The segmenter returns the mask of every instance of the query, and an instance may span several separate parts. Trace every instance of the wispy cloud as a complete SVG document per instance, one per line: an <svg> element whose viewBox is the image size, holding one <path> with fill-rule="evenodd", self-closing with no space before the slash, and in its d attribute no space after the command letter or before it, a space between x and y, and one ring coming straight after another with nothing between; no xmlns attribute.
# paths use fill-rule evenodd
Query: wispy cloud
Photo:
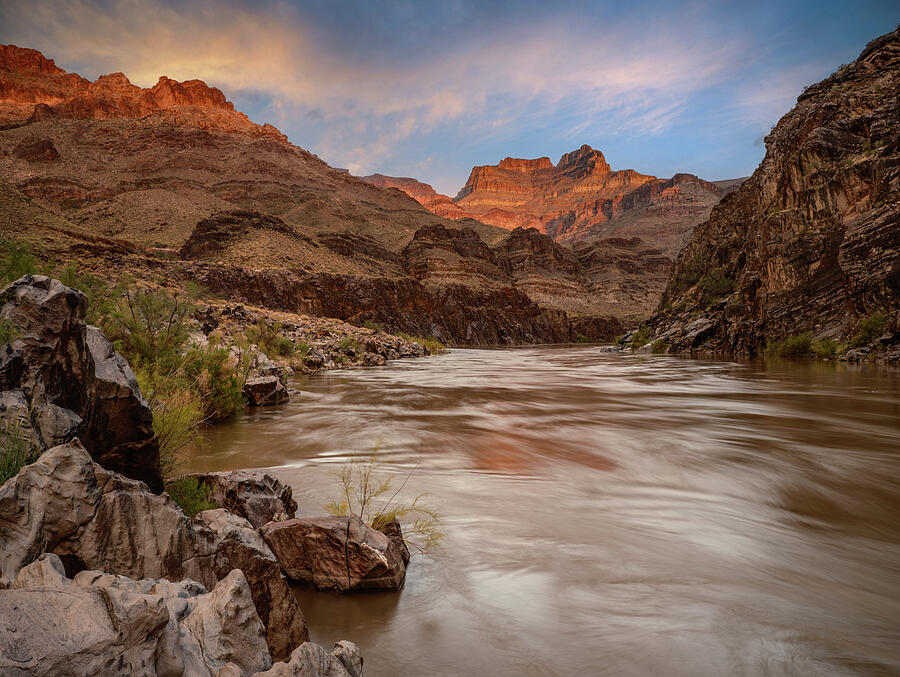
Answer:
<svg viewBox="0 0 900 677"><path fill-rule="evenodd" d="M748 55L757 52L752 35L711 30L705 3L637 9L631 13L589 12L578 2L529 18L528 11L540 5L515 3L502 12L488 7L484 21L472 21L473 5L463 0L443 6L434 16L417 4L359 5L347 2L329 13L316 3L295 5L284 0L169 3L165 0L4 0L0 7L0 38L38 48L65 65L89 75L121 70L140 85L151 85L163 74L178 79L201 78L223 89L230 98L252 102L251 116L280 126L299 144L309 147L334 164L359 172L381 171L401 161L412 168L415 156L433 155L442 148L494 143L529 132L575 143L601 129L605 137L658 137L673 127L697 98L719 86L731 92L718 112L745 121L769 120L795 92L795 81L808 75L784 73L764 89L734 88L734 77L748 65Z"/></svg>

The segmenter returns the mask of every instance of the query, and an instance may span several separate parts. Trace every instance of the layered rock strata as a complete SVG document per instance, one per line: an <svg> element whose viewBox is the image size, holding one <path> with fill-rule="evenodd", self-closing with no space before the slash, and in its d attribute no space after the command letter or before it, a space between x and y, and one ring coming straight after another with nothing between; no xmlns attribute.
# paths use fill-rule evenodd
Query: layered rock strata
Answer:
<svg viewBox="0 0 900 677"><path fill-rule="evenodd" d="M879 318L889 344L898 333L900 298L900 97L900 29L872 41L854 62L843 67L823 81L805 89L794 108L782 118L766 138L766 155L757 170L737 191L727 196L697 229L678 259L656 315L649 321L655 331L674 350L706 350L750 354L762 351L768 343L809 332L813 339L850 340L864 323Z"/></svg>

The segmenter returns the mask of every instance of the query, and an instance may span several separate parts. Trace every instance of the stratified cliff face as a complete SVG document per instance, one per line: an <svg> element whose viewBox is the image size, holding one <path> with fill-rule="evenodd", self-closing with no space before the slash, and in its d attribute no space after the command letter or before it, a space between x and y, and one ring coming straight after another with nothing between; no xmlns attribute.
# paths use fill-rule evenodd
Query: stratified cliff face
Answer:
<svg viewBox="0 0 900 677"><path fill-rule="evenodd" d="M724 193L723 188L689 174L678 174L666 180L628 170L613 171L601 152L584 145L579 149L563 155L555 166L549 158L528 159L506 158L497 165L478 166L473 169L467 182L454 199L436 193L431 186L412 179L388 177L378 174L363 179L377 185L395 187L405 192L433 212L450 219L471 218L506 229L534 228L559 242L572 242L601 237L639 237L672 256L683 246L694 226L705 218Z"/></svg>
<svg viewBox="0 0 900 677"><path fill-rule="evenodd" d="M779 340L809 331L814 338L848 339L865 318L884 317L888 344L897 331L900 302L900 48L900 29L871 42L856 60L801 94L794 109L782 118L766 138L766 156L752 177L714 209L709 220L697 227L689 243L680 254L656 316L650 319L657 335L677 350L702 349L750 354L763 350L768 340Z"/></svg>

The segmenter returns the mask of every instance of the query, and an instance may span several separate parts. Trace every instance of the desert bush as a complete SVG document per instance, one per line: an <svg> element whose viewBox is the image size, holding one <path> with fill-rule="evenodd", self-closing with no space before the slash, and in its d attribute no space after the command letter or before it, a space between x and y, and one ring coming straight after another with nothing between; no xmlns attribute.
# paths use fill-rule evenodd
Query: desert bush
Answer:
<svg viewBox="0 0 900 677"><path fill-rule="evenodd" d="M383 331L380 324L374 321L370 320L366 320L362 326L366 328L370 329L374 331Z"/></svg>
<svg viewBox="0 0 900 677"><path fill-rule="evenodd" d="M351 336L347 336L339 341L338 347L341 353L352 356L360 355L364 352L356 339Z"/></svg>
<svg viewBox="0 0 900 677"><path fill-rule="evenodd" d="M165 490L169 495L188 517L194 518L199 512L219 507L209 500L210 488L196 477L181 477L165 484Z"/></svg>
<svg viewBox="0 0 900 677"><path fill-rule="evenodd" d="M735 282L726 276L721 269L716 269L698 279L701 293L701 305L706 306L727 296L733 292L735 288Z"/></svg>
<svg viewBox="0 0 900 677"><path fill-rule="evenodd" d="M0 421L0 485L16 475L24 466L36 460L38 453L25 434L18 420L5 418Z"/></svg>
<svg viewBox="0 0 900 677"><path fill-rule="evenodd" d="M0 239L0 286L3 286L27 274L34 274L43 272L41 264L34 255L29 244L12 239Z"/></svg>
<svg viewBox="0 0 900 677"><path fill-rule="evenodd" d="M162 291L146 290L127 291L122 295L104 328L107 334L134 367L136 363L145 362L163 367L174 367L182 358L188 339L192 305L185 300Z"/></svg>
<svg viewBox="0 0 900 677"><path fill-rule="evenodd" d="M0 347L12 341L21 336L21 332L15 324L10 319L3 317L5 318L0 318Z"/></svg>
<svg viewBox="0 0 900 677"><path fill-rule="evenodd" d="M398 332L396 335L410 342L417 343L425 348L428 353L432 355L446 352L446 346L434 336L422 337L411 335L404 332Z"/></svg>
<svg viewBox="0 0 900 677"><path fill-rule="evenodd" d="M811 348L813 354L822 359L831 359L845 352L846 348L846 344L835 341L827 338L823 338L813 342Z"/></svg>
<svg viewBox="0 0 900 677"><path fill-rule="evenodd" d="M878 313L874 313L866 318L862 319L857 326L857 330L851 342L854 347L859 347L866 346L872 343L880 337L888 323L888 319L885 315Z"/></svg>
<svg viewBox="0 0 900 677"><path fill-rule="evenodd" d="M376 449L366 460L346 465L334 473L340 487L340 495L334 500L323 507L330 513L337 516L356 515L364 522L375 529L382 529L394 520L413 520L403 526L403 537L407 545L423 553L432 553L438 550L444 535L441 529L441 518L434 508L425 501L427 494L422 493L409 500L397 500L415 470L411 470L397 489L393 491L393 479L379 472L380 464Z"/></svg>
<svg viewBox="0 0 900 677"><path fill-rule="evenodd" d="M257 345L266 355L272 359L279 357L292 357L296 349L294 343L283 334L283 325L279 322L268 323L261 320L248 328L246 333L249 340Z"/></svg>
<svg viewBox="0 0 900 677"><path fill-rule="evenodd" d="M234 359L228 349L212 345L201 348L195 348L188 351L184 357L182 369L198 393L203 405L204 420L212 421L221 420L234 414L244 404L243 389L249 370L248 365L241 360ZM249 360L249 354L245 354L242 360Z"/></svg>
<svg viewBox="0 0 900 677"><path fill-rule="evenodd" d="M766 353L777 356L792 357L807 356L811 354L813 340L810 332L805 332L798 335L787 337L781 340L775 341L771 341L767 344Z"/></svg>
<svg viewBox="0 0 900 677"><path fill-rule="evenodd" d="M708 267L707 259L702 255L698 253L682 265L675 275L674 286L677 291L684 291L695 285L699 281L706 271Z"/></svg>
<svg viewBox="0 0 900 677"><path fill-rule="evenodd" d="M110 319L116 311L118 302L125 292L128 280L115 285L111 284L99 277L84 273L79 273L75 266L71 264L53 274L64 284L85 294L87 300L86 323L105 329Z"/></svg>
<svg viewBox="0 0 900 677"><path fill-rule="evenodd" d="M651 328L643 323L632 336L630 344L633 352L638 349L647 344L651 335Z"/></svg>
<svg viewBox="0 0 900 677"><path fill-rule="evenodd" d="M667 347L667 342L663 339L657 339L652 343L651 348L651 352L654 354L665 354Z"/></svg>

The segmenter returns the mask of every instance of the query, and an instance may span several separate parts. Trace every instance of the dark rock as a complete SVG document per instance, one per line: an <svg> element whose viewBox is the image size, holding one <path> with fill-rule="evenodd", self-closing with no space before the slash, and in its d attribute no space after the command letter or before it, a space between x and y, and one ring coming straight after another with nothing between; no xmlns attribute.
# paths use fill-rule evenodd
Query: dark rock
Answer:
<svg viewBox="0 0 900 677"><path fill-rule="evenodd" d="M247 380L244 387L244 394L251 406L261 406L278 404L283 403L289 400L289 395L287 390L277 376L271 375L269 376L263 376Z"/></svg>
<svg viewBox="0 0 900 677"><path fill-rule="evenodd" d="M819 83L805 89L794 108L783 117L766 138L766 155L752 176L714 208L708 220L697 227L679 256L660 304L658 318L650 322L674 350L690 350L702 343L704 350L748 355L763 351L767 343L810 332L814 338L851 339L860 320L879 313L889 319L888 331L900 330L900 148L897 133L900 126L900 28L871 42L857 59ZM701 315L716 323L703 339L687 328Z"/></svg>
<svg viewBox="0 0 900 677"><path fill-rule="evenodd" d="M258 528L280 516L284 519L293 518L298 504L293 500L291 487L272 476L264 473L245 471L229 471L202 474L198 473L190 475L204 483L210 489L209 500L232 513L248 520L254 528Z"/></svg>
<svg viewBox="0 0 900 677"><path fill-rule="evenodd" d="M78 437L95 460L105 468L145 482L156 493L162 492L158 445L153 432L151 411L141 395L135 376L127 363L97 328L85 325L86 298L83 294L47 277L27 275L0 291L0 317L10 320L22 334L6 346L0 360L0 393L0 406L6 406L4 416L19 419L37 446L44 450Z"/></svg>
<svg viewBox="0 0 900 677"><path fill-rule="evenodd" d="M29 137L20 142L14 147L12 152L15 157L31 162L53 162L59 160L60 156L52 141L48 138Z"/></svg>
<svg viewBox="0 0 900 677"><path fill-rule="evenodd" d="M311 584L320 589L346 592L368 589L399 589L405 580L406 568L403 555L396 542L383 533L369 527L356 517L328 517L294 519L265 525L260 532L289 578Z"/></svg>

